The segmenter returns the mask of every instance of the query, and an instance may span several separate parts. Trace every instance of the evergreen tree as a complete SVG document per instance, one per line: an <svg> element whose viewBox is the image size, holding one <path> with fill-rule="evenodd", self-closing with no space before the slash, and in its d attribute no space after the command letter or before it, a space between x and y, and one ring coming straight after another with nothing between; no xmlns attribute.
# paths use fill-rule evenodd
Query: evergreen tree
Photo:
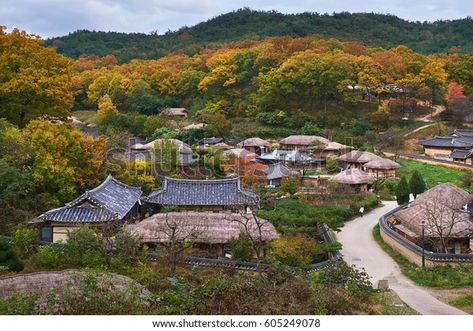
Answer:
<svg viewBox="0 0 473 331"><path fill-rule="evenodd" d="M417 195L422 193L426 190L426 185L423 178L421 174L416 170L412 175L410 181L409 180L409 185L411 193L413 193L414 197L417 197Z"/></svg>
<svg viewBox="0 0 473 331"><path fill-rule="evenodd" d="M15 272L21 271L24 267L22 263L19 259L13 248L10 244L10 243L5 240L1 239L0 242L0 266L2 267L6 267L8 271Z"/></svg>
<svg viewBox="0 0 473 331"><path fill-rule="evenodd" d="M401 205L409 202L409 199L410 191L408 183L405 177L402 177L396 189L396 198L399 205Z"/></svg>

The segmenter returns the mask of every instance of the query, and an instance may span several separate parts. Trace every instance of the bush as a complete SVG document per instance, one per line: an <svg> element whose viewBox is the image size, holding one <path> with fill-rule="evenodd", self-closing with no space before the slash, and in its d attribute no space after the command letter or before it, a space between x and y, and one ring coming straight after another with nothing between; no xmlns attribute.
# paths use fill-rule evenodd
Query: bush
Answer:
<svg viewBox="0 0 473 331"><path fill-rule="evenodd" d="M71 232L67 241L64 245L65 259L70 266L79 267L97 267L105 264L105 252L100 240L96 234L92 229L85 227L80 227Z"/></svg>
<svg viewBox="0 0 473 331"><path fill-rule="evenodd" d="M232 252L232 259L236 261L250 261L254 253L251 241L249 237L243 233L240 233L239 237L230 241L230 248Z"/></svg>
<svg viewBox="0 0 473 331"><path fill-rule="evenodd" d="M0 240L0 267L2 266L8 268L8 271L17 272L23 270L24 266L22 262L19 259L14 249L10 243L5 240L1 239Z"/></svg>
<svg viewBox="0 0 473 331"><path fill-rule="evenodd" d="M399 205L401 205L409 202L410 191L408 183L405 177L402 177L396 189L396 198Z"/></svg>
<svg viewBox="0 0 473 331"><path fill-rule="evenodd" d="M282 236L271 243L271 247L268 256L271 260L280 262L286 265L295 267L308 268L315 260L316 255L321 254L322 250L321 245L316 240L309 238L307 235L301 234L289 236Z"/></svg>
<svg viewBox="0 0 473 331"><path fill-rule="evenodd" d="M55 269L60 268L63 264L63 253L60 249L50 246L42 246L38 248L38 251L35 257L35 265L42 268L51 269Z"/></svg>
<svg viewBox="0 0 473 331"><path fill-rule="evenodd" d="M16 252L19 257L23 259L29 258L33 254L35 250L35 245L34 245L38 238L38 230L35 228L31 228L19 227L13 234L13 244Z"/></svg>

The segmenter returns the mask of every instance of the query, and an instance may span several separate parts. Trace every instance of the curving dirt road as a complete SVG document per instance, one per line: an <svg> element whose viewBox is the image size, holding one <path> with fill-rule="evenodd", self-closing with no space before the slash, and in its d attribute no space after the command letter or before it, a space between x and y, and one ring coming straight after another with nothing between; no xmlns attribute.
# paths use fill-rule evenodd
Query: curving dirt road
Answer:
<svg viewBox="0 0 473 331"><path fill-rule="evenodd" d="M425 315L458 315L467 313L448 305L438 300L425 289L415 284L409 279L403 275L400 268L394 260L386 253L381 249L372 236L372 231L381 216L397 206L396 201L384 201L384 206L373 211L367 214L362 218L358 218L346 223L341 232L337 233L337 238L343 244L342 252L344 259L348 264L352 264L359 268L364 268L368 274L372 277L372 282L376 287L378 280L387 279L389 283L389 287L408 305L419 313Z"/></svg>

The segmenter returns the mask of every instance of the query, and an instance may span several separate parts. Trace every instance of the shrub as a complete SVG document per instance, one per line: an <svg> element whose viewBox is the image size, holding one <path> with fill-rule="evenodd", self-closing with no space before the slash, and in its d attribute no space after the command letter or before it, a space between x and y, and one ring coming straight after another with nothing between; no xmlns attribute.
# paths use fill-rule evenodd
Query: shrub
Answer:
<svg viewBox="0 0 473 331"><path fill-rule="evenodd" d="M411 177L410 181L409 182L409 187L411 192L416 198L418 194L419 194L423 193L426 189L426 185L422 176L419 171L415 170Z"/></svg>
<svg viewBox="0 0 473 331"><path fill-rule="evenodd" d="M80 227L71 232L67 241L64 245L65 258L68 264L77 267L97 267L105 264L105 253L100 240L96 234L92 229L85 227Z"/></svg>
<svg viewBox="0 0 473 331"><path fill-rule="evenodd" d="M22 262L19 259L14 249L10 243L5 240L1 239L0 240L0 266L7 267L9 272L10 271L17 272L23 270L24 266Z"/></svg>
<svg viewBox="0 0 473 331"><path fill-rule="evenodd" d="M334 157L327 157L326 160L326 168L329 173L335 173L337 170L337 159Z"/></svg>
<svg viewBox="0 0 473 331"><path fill-rule="evenodd" d="M243 233L240 233L239 237L230 241L230 248L232 252L232 259L238 261L248 261L252 258L253 254L253 250L251 241L249 237Z"/></svg>
<svg viewBox="0 0 473 331"><path fill-rule="evenodd" d="M60 249L50 246L42 246L38 248L38 251L35 257L35 261L34 262L36 266L43 268L52 269L56 269L62 266L64 260L63 253Z"/></svg>
<svg viewBox="0 0 473 331"><path fill-rule="evenodd" d="M30 228L20 227L13 234L13 243L15 250L17 254L20 258L25 259L29 257L33 254L35 249L35 245L34 245L38 238L38 230L34 228Z"/></svg>
<svg viewBox="0 0 473 331"><path fill-rule="evenodd" d="M268 255L271 260L280 262L287 265L295 267L307 268L314 262L316 254L317 255L323 252L321 246L316 240L310 238L306 235L300 234L289 236L282 236L271 243L271 247Z"/></svg>

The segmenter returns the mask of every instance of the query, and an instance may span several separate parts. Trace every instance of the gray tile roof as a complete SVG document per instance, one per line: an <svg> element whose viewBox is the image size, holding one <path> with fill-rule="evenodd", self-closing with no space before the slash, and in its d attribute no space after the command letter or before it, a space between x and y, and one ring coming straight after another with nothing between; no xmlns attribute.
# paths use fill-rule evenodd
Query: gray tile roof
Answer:
<svg viewBox="0 0 473 331"><path fill-rule="evenodd" d="M265 171L266 177L268 180L282 178L290 176L296 174L297 172L290 169L286 166L280 163L276 163L278 164L271 164L269 165L267 170Z"/></svg>
<svg viewBox="0 0 473 331"><path fill-rule="evenodd" d="M258 205L259 201L258 197L250 191L242 188L239 177L214 180L200 180L178 179L170 178L166 177L162 188L153 190L149 196L144 200L147 202L162 205L185 206L225 206L248 205Z"/></svg>
<svg viewBox="0 0 473 331"><path fill-rule="evenodd" d="M450 132L450 136L465 137L473 137L473 129L455 129L451 134Z"/></svg>
<svg viewBox="0 0 473 331"><path fill-rule="evenodd" d="M117 180L109 175L105 181L95 188L86 192L63 207L51 210L39 216L38 219L44 221L67 222L104 222L112 220L119 220L123 219L139 200L142 194L141 188L129 186Z"/></svg>
<svg viewBox="0 0 473 331"><path fill-rule="evenodd" d="M462 150L456 149L451 153L451 157L454 159L465 159L471 156L472 155L472 151L470 150Z"/></svg>
<svg viewBox="0 0 473 331"><path fill-rule="evenodd" d="M449 136L445 137L437 136L431 139L421 140L418 142L420 145L434 147L460 148L473 148L473 137L461 137Z"/></svg>

